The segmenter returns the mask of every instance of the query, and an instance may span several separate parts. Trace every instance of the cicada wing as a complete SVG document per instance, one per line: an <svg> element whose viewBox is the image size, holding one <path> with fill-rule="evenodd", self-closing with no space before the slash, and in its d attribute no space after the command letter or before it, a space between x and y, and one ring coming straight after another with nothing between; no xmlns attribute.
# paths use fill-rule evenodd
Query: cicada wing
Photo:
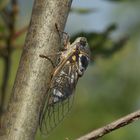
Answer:
<svg viewBox="0 0 140 140"><path fill-rule="evenodd" d="M70 64L66 64L63 68L56 76L57 77L53 77L52 84L52 86L49 91L47 99L46 104L40 118L40 128L42 133L48 133L60 123L66 115L71 109L73 103L74 97L74 91L78 80L77 67L76 65L73 65L69 63Z"/></svg>

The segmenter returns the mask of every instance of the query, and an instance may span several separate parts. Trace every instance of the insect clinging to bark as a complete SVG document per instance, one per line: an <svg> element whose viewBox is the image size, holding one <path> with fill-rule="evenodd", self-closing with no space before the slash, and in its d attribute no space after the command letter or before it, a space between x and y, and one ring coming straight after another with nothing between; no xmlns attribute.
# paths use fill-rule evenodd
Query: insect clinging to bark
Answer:
<svg viewBox="0 0 140 140"><path fill-rule="evenodd" d="M82 77L85 71L86 70L90 60L90 52L88 46L87 39L84 37L78 37L72 44L67 40L65 41L64 46L64 50L60 52L59 51L60 55L58 56L59 60L57 65L55 66L51 81L49 90L47 94L47 100L42 113L41 112L40 121L40 127L41 131L46 133L50 131L57 126L57 125L64 117L70 110L73 102L74 95L74 91L76 87L79 78ZM46 59L49 57L42 55L39 56Z"/></svg>

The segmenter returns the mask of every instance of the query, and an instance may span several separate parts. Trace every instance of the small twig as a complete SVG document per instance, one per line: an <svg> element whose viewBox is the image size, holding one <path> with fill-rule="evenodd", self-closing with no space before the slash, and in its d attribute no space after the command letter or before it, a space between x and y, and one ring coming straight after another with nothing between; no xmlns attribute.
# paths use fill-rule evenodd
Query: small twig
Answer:
<svg viewBox="0 0 140 140"><path fill-rule="evenodd" d="M10 23L10 16L8 11L5 7L0 13L1 16L3 20L4 24L5 27L8 28Z"/></svg>
<svg viewBox="0 0 140 140"><path fill-rule="evenodd" d="M24 27L15 33L12 38L14 41L16 39L21 35L27 31L28 27L29 26L26 26Z"/></svg>
<svg viewBox="0 0 140 140"><path fill-rule="evenodd" d="M13 40L17 39L17 38L26 32L27 32L28 26L24 26L26 27L21 28L19 31L15 32L13 36L12 37ZM8 39L7 38L7 36L0 33L0 40Z"/></svg>
<svg viewBox="0 0 140 140"><path fill-rule="evenodd" d="M127 115L128 116L125 116L109 124L98 129L94 130L91 132L75 140L95 140L99 138L104 136L105 135L113 131L114 130L118 129L127 125L131 123L140 119L140 110L139 110L135 112Z"/></svg>

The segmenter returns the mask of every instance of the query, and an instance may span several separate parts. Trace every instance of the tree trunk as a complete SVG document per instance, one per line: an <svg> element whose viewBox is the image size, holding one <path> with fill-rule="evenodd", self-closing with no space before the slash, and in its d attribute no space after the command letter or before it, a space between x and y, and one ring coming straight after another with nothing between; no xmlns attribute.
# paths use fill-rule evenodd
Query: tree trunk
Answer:
<svg viewBox="0 0 140 140"><path fill-rule="evenodd" d="M7 113L3 117L2 129L4 130L1 135L0 139L5 140L33 140L35 137L35 135L38 125L40 111L42 108L45 101L45 97L48 87L53 69L52 65L50 62L39 57L40 53L46 55L55 53L60 47L60 38L58 33L55 27L55 23L57 23L60 29L63 30L68 14L72 1L73 0L35 0L33 8L32 16L30 26L27 35L20 62L17 74L12 93L12 95L8 109ZM54 58L51 59L55 60Z"/></svg>

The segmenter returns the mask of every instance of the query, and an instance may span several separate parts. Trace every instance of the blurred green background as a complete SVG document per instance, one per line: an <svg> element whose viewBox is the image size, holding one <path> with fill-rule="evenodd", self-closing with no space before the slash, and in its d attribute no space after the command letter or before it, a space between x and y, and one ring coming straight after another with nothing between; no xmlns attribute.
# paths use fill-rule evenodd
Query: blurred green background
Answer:
<svg viewBox="0 0 140 140"><path fill-rule="evenodd" d="M117 119L140 108L140 66L139 62L140 58L140 38L139 40L140 32L140 0L134 0L133 1L127 0L79 0L81 1L73 0L72 8L67 23L65 31L69 33L73 41L75 37L83 35L87 37L90 46L92 57L91 63L84 75L79 81L75 93L75 101L72 110L60 125L46 137L42 136L39 131L36 136L36 140L64 140L67 138L71 140L77 139L76 138ZM30 19L33 1L23 0L18 0L16 4L11 0L0 0L0 84L1 88L0 93L1 97L0 104L0 109L1 115L6 109L15 77L23 46L26 34L27 27ZM137 122L113 132L100 139L105 140L140 140L140 135L139 131L140 127L140 123L138 120ZM9 71L7 71L7 65ZM6 82L4 84L4 78Z"/></svg>

